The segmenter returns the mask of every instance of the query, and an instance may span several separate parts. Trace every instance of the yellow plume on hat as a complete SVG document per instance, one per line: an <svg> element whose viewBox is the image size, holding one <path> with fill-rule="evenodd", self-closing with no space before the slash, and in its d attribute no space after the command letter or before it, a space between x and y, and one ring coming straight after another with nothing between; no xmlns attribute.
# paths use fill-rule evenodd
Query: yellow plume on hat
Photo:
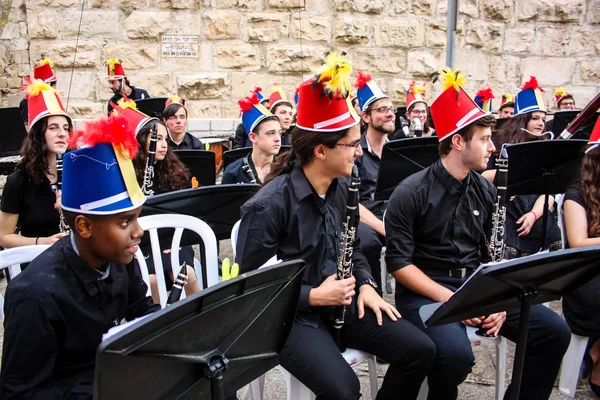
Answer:
<svg viewBox="0 0 600 400"><path fill-rule="evenodd" d="M60 91L51 87L48 83L46 83L39 79L31 79L25 78L25 84L23 85L26 91L25 96L27 98L38 96L42 91L52 91L59 95Z"/></svg>
<svg viewBox="0 0 600 400"><path fill-rule="evenodd" d="M121 64L121 60L117 59L110 59L106 61L106 65L110 68L110 70L114 72L115 66L115 65L120 64Z"/></svg>
<svg viewBox="0 0 600 400"><path fill-rule="evenodd" d="M444 67L439 70L439 79L442 84L442 88L444 91L453 86L455 90L458 91L460 87L466 85L466 76L458 69L453 70L448 67Z"/></svg>
<svg viewBox="0 0 600 400"><path fill-rule="evenodd" d="M52 67L53 69L53 62L49 59L46 57L45 57L41 60L40 61L40 66L49 65L51 69Z"/></svg>
<svg viewBox="0 0 600 400"><path fill-rule="evenodd" d="M554 90L554 95L557 97L563 97L568 94L565 88L564 87L560 87Z"/></svg>
<svg viewBox="0 0 600 400"><path fill-rule="evenodd" d="M280 86L279 86L276 82L272 88L272 93L275 92L277 92L283 95L284 95L284 93Z"/></svg>
<svg viewBox="0 0 600 400"><path fill-rule="evenodd" d="M135 101L132 100L124 97L125 98L120 99L117 104L123 109L130 108L136 110L137 110L137 106L135 102Z"/></svg>
<svg viewBox="0 0 600 400"><path fill-rule="evenodd" d="M425 93L425 85L419 85L415 83L411 87L411 92L416 96L420 94Z"/></svg>
<svg viewBox="0 0 600 400"><path fill-rule="evenodd" d="M315 81L324 85L324 92L330 96L342 97L346 97L349 95L352 85L351 86L350 76L352 73L351 63L345 59L345 53L331 52L327 54L325 61L317 71Z"/></svg>

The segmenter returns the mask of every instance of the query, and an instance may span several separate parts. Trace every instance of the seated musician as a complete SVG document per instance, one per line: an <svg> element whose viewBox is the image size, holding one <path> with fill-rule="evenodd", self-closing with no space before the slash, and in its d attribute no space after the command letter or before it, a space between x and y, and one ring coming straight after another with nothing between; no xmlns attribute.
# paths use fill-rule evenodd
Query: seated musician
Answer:
<svg viewBox="0 0 600 400"><path fill-rule="evenodd" d="M286 96L282 89L277 84L272 88L272 92L269 98L270 110L271 113L279 118L282 132L281 139L281 144L284 145L289 146L291 142L291 133L293 129L292 125L294 113L293 106Z"/></svg>
<svg viewBox="0 0 600 400"><path fill-rule="evenodd" d="M576 109L575 101L573 95L569 94L564 87L560 87L554 90L554 94L556 102L556 109L559 111L572 111ZM553 132L556 135L560 135L562 132L554 132L554 119L553 119L546 122L545 130Z"/></svg>
<svg viewBox="0 0 600 400"><path fill-rule="evenodd" d="M194 136L186 131L188 124L188 119L187 110L184 105L184 100L173 94L165 103L165 108L163 112L163 120L168 129L169 146L174 150L181 150L194 149L203 150L205 149L202 142Z"/></svg>
<svg viewBox="0 0 600 400"><path fill-rule="evenodd" d="M61 239L30 263L29 267L10 282L6 290L4 342L0 378L0 399L92 399L96 350L102 339L102 335L125 319L129 321L160 309L146 295L147 287L132 262L143 232L136 221L145 198L136 182L130 157L138 150L126 137L132 134L123 120L111 118L87 123L84 132L75 132L70 143L89 147L67 153L64 162L64 175L62 195L63 211L72 233Z"/></svg>
<svg viewBox="0 0 600 400"><path fill-rule="evenodd" d="M474 355L464 326L481 326L492 336L502 335L516 342L518 335L519 309L444 325L426 328L419 315L420 307L431 303L447 301L484 260L491 231L493 206L496 199L496 188L476 172L485 168L488 159L494 150L490 127L495 124L495 118L479 109L460 86L465 76L446 69L442 75L443 91L430 108L440 141L439 150L441 159L429 167L409 177L399 184L390 198L385 219L386 235L386 262L388 270L397 281L395 295L396 305L403 317L424 331L436 344L436 355L433 367L428 376L429 400L457 399L458 385L466 379L474 364ZM564 354L570 341L570 332L564 321L552 310L541 305L532 307L520 399L532 400L549 398Z"/></svg>
<svg viewBox="0 0 600 400"><path fill-rule="evenodd" d="M349 184L347 177L351 174L355 158L361 154L359 118L350 106L343 88L349 87L349 63L335 54L330 54L315 79L304 82L300 87L297 126L292 136L291 152L278 158L264 187L243 206L237 248L240 259L240 273L257 269L275 254L281 260L302 259L306 261L297 317L280 355L280 364L321 399L358 399L360 395L359 379L341 355L333 337L336 330L332 326L334 306L346 306L345 323L339 332L342 346L359 349L385 358L390 364L376 399L416 399L421 383L429 370L434 354L432 342L416 328L400 317L396 310L377 295L368 265L360 251L360 240L355 241L350 261L355 263L351 278L336 280L336 262L346 249L340 250L340 237L347 200ZM337 82L340 86L328 87L328 83Z"/></svg>
<svg viewBox="0 0 600 400"><path fill-rule="evenodd" d="M247 183L257 183L262 184L269 172L272 164L281 147L281 140L282 130L279 119L260 104L256 92L250 97L238 102L241 108L242 116L242 121L245 127L245 131L250 132L249 137L252 144L252 151L247 155L231 163L226 169L223 175L221 183L224 184Z"/></svg>
<svg viewBox="0 0 600 400"><path fill-rule="evenodd" d="M428 124L428 106L425 100L425 83L420 85L412 81L407 92L406 101L407 109L405 115L409 125L412 136L419 136L418 132L414 133L414 128L417 120L421 127L421 136L435 136L435 130ZM408 137L402 129L398 129L393 136L393 140L401 139Z"/></svg>
<svg viewBox="0 0 600 400"><path fill-rule="evenodd" d="M504 258L511 259L535 253L542 249L557 250L562 248L560 233L556 212L553 207L554 197L549 196L549 211L544 246L541 242L543 234L542 233L545 195L520 195L507 200L506 208L507 212L505 228L505 245ZM528 142L538 140L550 139L551 135L543 133L546 113L537 82L533 76L517 95L515 101L515 116L505 123L494 136L494 141L496 149L489 161L487 169L483 175L493 183L496 169L495 163L503 144Z"/></svg>
<svg viewBox="0 0 600 400"><path fill-rule="evenodd" d="M39 65L34 67L33 74L33 79L37 79L42 81L48 84L53 88L55 88L57 83L57 79L54 73L53 68L53 64L46 56L40 61ZM28 97L24 97L19 104L19 108L22 120L27 131L29 128Z"/></svg>
<svg viewBox="0 0 600 400"><path fill-rule="evenodd" d="M593 145L588 149L584 157L581 172L581 180L569 188L565 194L564 209L564 219L567 240L566 247L600 246L600 204L598 196L600 189L600 122L597 122L588 142ZM591 388L596 395L600 397L600 339L600 315L598 311L600 307L600 274L579 289L563 296L563 314L573 333L590 338L588 345L588 353L585 358L586 364L586 375L590 373L589 380Z"/></svg>
<svg viewBox="0 0 600 400"><path fill-rule="evenodd" d="M361 221L358 228L358 234L362 247L362 252L369 264L373 276L378 286L377 292L381 295L381 277L380 256L385 237L383 215L388 201L374 200L375 190L378 177L383 146L388 140L388 136L395 131L395 115L396 109L389 98L369 76L359 72L356 82L357 94L361 110L361 117L366 126L366 131L361 137L360 145L362 149L362 155L357 156L355 163L358 167L361 183L359 191L360 195L360 211Z"/></svg>
<svg viewBox="0 0 600 400"><path fill-rule="evenodd" d="M131 127L137 127L134 133L139 146L139 151L133 160L137 181L146 196L150 196L177 190L191 188L191 183L189 171L173 152L167 143L167 130L163 122L156 118L152 118L136 109L134 102L121 100L115 109L116 113L126 119ZM185 287L186 295L192 294L200 290L196 275L193 268L194 262L194 251L192 246L183 246L179 254L180 263L186 262L188 279ZM150 280L152 295L155 302L159 303L158 285L156 279L154 263L151 254L151 246L142 246L142 251L146 257ZM150 132L156 126L157 134L155 157L153 165L153 180L146 179L146 174L150 142ZM166 280L167 289L170 289L174 281L170 253L170 249L162 251L162 262Z"/></svg>
<svg viewBox="0 0 600 400"><path fill-rule="evenodd" d="M502 98L500 107L498 111L498 118L512 118L514 115L514 107L513 96L509 94L505 94L501 96L503 97Z"/></svg>
<svg viewBox="0 0 600 400"><path fill-rule="evenodd" d="M24 142L21 151L21 158L14 173L8 177L2 195L0 218L0 246L7 248L39 244L52 244L66 234L60 232L60 215L55 205L57 201L56 186L57 180L56 153L64 154L67 150L67 143L72 127L71 119L66 113L58 95L58 91L40 80L32 80L28 86L26 95L28 103L29 120L31 124L29 133Z"/></svg>
<svg viewBox="0 0 600 400"><path fill-rule="evenodd" d="M245 128L243 123L240 123L236 128L234 136L233 149L252 147L252 143L249 138L248 132ZM270 109L269 97L265 97L262 93L262 88L256 86L251 93L256 93L260 103L266 110Z"/></svg>
<svg viewBox="0 0 600 400"><path fill-rule="evenodd" d="M139 100L146 99L151 97L146 90L132 86L126 75L120 60L114 59L106 61L107 71L107 78L110 88L114 95L109 101L107 106L108 114L110 116L113 109L121 99L125 98L133 100Z"/></svg>

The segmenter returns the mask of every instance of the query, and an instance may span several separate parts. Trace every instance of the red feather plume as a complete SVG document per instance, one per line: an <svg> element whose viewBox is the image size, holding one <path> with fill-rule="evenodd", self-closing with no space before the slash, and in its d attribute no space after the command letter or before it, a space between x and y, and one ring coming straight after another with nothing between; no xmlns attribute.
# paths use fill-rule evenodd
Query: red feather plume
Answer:
<svg viewBox="0 0 600 400"><path fill-rule="evenodd" d="M253 91L251 92L255 93L258 92L262 92L262 88L258 87L255 87Z"/></svg>
<svg viewBox="0 0 600 400"><path fill-rule="evenodd" d="M478 100L482 102L489 100L494 98L491 87L486 89L479 90L476 94L476 97L480 98Z"/></svg>
<svg viewBox="0 0 600 400"><path fill-rule="evenodd" d="M530 89L538 89L542 92L544 92L544 91L540 86L539 88L538 82L535 76L531 76L529 81L525 83L521 90Z"/></svg>
<svg viewBox="0 0 600 400"><path fill-rule="evenodd" d="M353 85L357 88L363 88L367 83L368 82L372 80L372 78L371 76L367 74L363 74L362 72L358 72L356 79L355 85Z"/></svg>
<svg viewBox="0 0 600 400"><path fill-rule="evenodd" d="M77 130L73 132L69 141L69 147L73 149L80 147L87 147L102 143L110 143L117 148L121 148L130 159L134 159L138 151L138 143L135 138L134 131L130 126L128 120L121 116L111 116L88 122L86 122L83 130Z"/></svg>
<svg viewBox="0 0 600 400"><path fill-rule="evenodd" d="M238 102L239 107L240 105L241 112L248 111L252 109L252 103L248 100L248 96L246 99L240 100Z"/></svg>

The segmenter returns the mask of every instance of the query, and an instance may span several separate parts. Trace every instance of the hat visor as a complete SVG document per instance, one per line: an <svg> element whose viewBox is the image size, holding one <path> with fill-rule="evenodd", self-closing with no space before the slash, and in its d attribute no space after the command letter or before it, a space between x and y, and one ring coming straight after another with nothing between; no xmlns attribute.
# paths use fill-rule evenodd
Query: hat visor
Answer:
<svg viewBox="0 0 600 400"><path fill-rule="evenodd" d="M88 207L83 207L84 209L65 206L62 206L62 209L71 212L79 214L98 215L113 215L132 210L142 206L145 202L148 197L144 196L143 200L135 204L133 204L128 196L116 202L98 206L91 209L85 209Z"/></svg>
<svg viewBox="0 0 600 400"><path fill-rule="evenodd" d="M38 122L43 118L45 117L54 116L63 116L67 118L71 126L73 126L72 120L70 116L63 112L61 113L52 113L47 110L45 110L45 111L37 115L34 119L34 120L29 122L29 129L30 129Z"/></svg>
<svg viewBox="0 0 600 400"><path fill-rule="evenodd" d="M472 119L467 123L464 124L447 134L442 138L438 141L442 142L456 133L460 130L467 127L473 123L474 122L486 116L491 115L491 113L487 112L489 113L484 113L481 115L479 115ZM434 123L435 125L435 120Z"/></svg>

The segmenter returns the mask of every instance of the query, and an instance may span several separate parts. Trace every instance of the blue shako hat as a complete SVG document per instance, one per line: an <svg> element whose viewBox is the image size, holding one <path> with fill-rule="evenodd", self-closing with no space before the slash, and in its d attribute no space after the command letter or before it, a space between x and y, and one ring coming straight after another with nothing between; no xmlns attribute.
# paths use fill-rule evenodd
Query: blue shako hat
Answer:
<svg viewBox="0 0 600 400"><path fill-rule="evenodd" d="M125 118L112 116L87 123L83 131L75 131L70 141L70 146L77 144L83 148L66 153L63 161L62 206L64 210L85 214L108 215L115 214L134 209L142 205L146 199L138 185L132 161L138 150L138 145L133 132Z"/></svg>
<svg viewBox="0 0 600 400"><path fill-rule="evenodd" d="M514 116L531 112L538 111L546 112L544 102L542 96L543 89L539 86L536 78L533 75L530 80L522 87L520 92L515 97Z"/></svg>
<svg viewBox="0 0 600 400"><path fill-rule="evenodd" d="M357 94L361 111L364 112L370 104L380 99L385 98L389 98L380 88L375 81L372 80L371 76L360 72L357 75L355 86L357 89Z"/></svg>
<svg viewBox="0 0 600 400"><path fill-rule="evenodd" d="M274 116L271 112L262 105L256 91L250 96L243 100L239 100L238 103L241 109L241 114L242 122L247 134L251 133L261 121L268 117Z"/></svg>

